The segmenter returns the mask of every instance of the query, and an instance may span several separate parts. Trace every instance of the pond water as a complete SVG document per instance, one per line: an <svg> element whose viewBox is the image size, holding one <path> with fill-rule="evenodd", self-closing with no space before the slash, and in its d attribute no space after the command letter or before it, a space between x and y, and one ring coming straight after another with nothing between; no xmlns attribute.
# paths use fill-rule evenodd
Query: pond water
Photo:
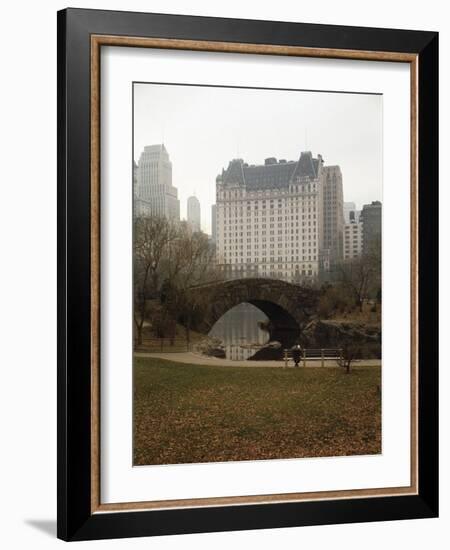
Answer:
<svg viewBox="0 0 450 550"><path fill-rule="evenodd" d="M269 341L269 333L261 328L259 324L268 322L267 316L260 310L254 306L248 303L243 303L231 309L217 321L209 333L211 337L219 338L225 344L226 358L233 360L247 360L256 353L256 351Z"/></svg>

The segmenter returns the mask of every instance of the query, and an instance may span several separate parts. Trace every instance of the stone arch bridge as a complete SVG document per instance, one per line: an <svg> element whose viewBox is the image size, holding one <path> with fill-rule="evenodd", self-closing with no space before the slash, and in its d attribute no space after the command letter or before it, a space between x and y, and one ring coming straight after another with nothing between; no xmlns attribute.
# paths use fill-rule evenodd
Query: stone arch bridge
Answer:
<svg viewBox="0 0 450 550"><path fill-rule="evenodd" d="M269 333L270 341L279 341L286 347L294 344L299 338L303 329L316 315L320 291L308 287L273 279L259 278L248 278L217 282L191 287L191 291L195 300L203 304L202 308L203 314L202 319L196 328L199 332L208 333L216 322L230 309L244 302L252 304L263 312L269 319Z"/></svg>

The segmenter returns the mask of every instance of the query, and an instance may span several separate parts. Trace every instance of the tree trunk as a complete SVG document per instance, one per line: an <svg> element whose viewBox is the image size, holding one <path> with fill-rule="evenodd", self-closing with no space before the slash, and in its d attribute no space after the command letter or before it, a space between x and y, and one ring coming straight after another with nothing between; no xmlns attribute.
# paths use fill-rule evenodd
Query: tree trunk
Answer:
<svg viewBox="0 0 450 550"><path fill-rule="evenodd" d="M189 325L186 325L185 330L186 334L186 338L187 344L189 347L190 341L190 329Z"/></svg>
<svg viewBox="0 0 450 550"><path fill-rule="evenodd" d="M189 316L186 322L185 330L186 332L186 334L187 348L189 352L190 346L190 316Z"/></svg>
<svg viewBox="0 0 450 550"><path fill-rule="evenodd" d="M137 344L138 346L142 345L142 325L138 325L137 328Z"/></svg>

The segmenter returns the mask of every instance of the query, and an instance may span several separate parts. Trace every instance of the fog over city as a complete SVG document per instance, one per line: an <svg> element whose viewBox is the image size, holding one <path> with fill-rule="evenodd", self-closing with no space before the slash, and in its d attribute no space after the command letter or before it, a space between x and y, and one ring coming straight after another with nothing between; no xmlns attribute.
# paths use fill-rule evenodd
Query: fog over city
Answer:
<svg viewBox="0 0 450 550"><path fill-rule="evenodd" d="M298 161L301 151L312 151L313 156L322 155L326 165L340 165L343 176L344 202L353 201L358 209L374 200L382 200L382 96L378 95L269 90L175 85L145 84L134 84L134 158L137 163L144 146L163 143L169 153L173 171L172 183L178 190L181 218L186 218L187 198L195 193L200 202L202 230L211 233L211 205L215 203L216 178L233 158L241 158L249 164L263 164L266 157Z"/></svg>

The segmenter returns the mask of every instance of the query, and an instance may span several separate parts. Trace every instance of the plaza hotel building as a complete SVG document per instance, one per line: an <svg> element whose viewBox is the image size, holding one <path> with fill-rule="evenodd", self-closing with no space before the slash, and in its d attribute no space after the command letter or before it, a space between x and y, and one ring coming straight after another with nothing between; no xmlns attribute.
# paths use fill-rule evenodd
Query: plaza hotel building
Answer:
<svg viewBox="0 0 450 550"><path fill-rule="evenodd" d="M216 260L227 278L254 277L273 277L295 282L317 279L321 272L329 270L330 263L342 259L344 218L343 209L342 176L339 166L325 166L321 154L314 158L311 152L302 152L298 161L278 160L272 157L266 159L264 165L249 165L241 159L233 159L216 179L216 205L215 212Z"/></svg>

